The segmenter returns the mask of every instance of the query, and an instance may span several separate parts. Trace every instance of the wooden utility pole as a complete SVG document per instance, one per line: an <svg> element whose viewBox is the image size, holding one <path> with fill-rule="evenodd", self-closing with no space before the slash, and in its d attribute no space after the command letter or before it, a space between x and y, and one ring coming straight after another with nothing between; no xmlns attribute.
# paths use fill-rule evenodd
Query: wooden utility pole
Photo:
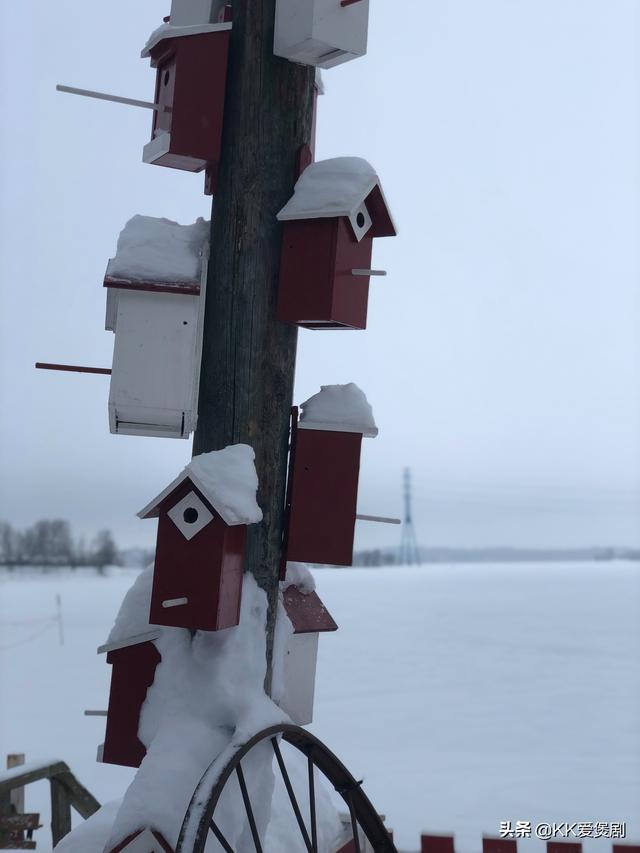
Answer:
<svg viewBox="0 0 640 853"><path fill-rule="evenodd" d="M281 227L275 215L292 195L299 149L312 140L314 68L294 64L273 55L275 0L234 0L224 119L223 148L212 212L211 251L207 288L198 420L193 449L194 455L242 442L254 447L259 484L258 501L265 517L261 524L248 526L247 566L268 596L266 689L270 693L271 665L281 551L290 409L292 401L297 335L297 327L276 321L276 303L281 245Z"/></svg>

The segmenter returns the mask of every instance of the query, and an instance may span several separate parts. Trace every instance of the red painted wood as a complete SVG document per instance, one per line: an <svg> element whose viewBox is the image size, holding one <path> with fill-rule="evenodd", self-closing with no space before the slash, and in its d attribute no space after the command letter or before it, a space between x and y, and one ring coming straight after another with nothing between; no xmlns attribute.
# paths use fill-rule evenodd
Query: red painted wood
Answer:
<svg viewBox="0 0 640 853"><path fill-rule="evenodd" d="M151 292L172 293L182 295L199 295L200 291L200 284L196 282L192 283L186 282L159 282L144 280L137 280L118 278L109 276L105 276L103 285L105 288Z"/></svg>
<svg viewBox="0 0 640 853"><path fill-rule="evenodd" d="M380 186L377 184L366 199L366 205L372 220L372 226L367 235L371 237L375 237L396 236L396 230L385 202Z"/></svg>
<svg viewBox="0 0 640 853"><path fill-rule="evenodd" d="M230 30L163 40L151 50L152 66L157 67L156 90L156 102L171 107L171 111L154 111L153 130L168 130L171 135L170 150L153 164L189 171L200 171L206 166L210 173L210 180L215 187L220 156Z"/></svg>
<svg viewBox="0 0 640 853"><path fill-rule="evenodd" d="M146 753L146 749L137 736L140 712L148 690L153 682L156 668L160 660L160 655L152 641L108 652L107 662L112 665L112 673L103 757L103 762L125 766L138 767Z"/></svg>
<svg viewBox="0 0 640 853"><path fill-rule="evenodd" d="M421 853L454 853L454 837L428 834L421 834Z"/></svg>
<svg viewBox="0 0 640 853"><path fill-rule="evenodd" d="M612 846L612 853L640 853L640 844L624 844L614 843Z"/></svg>
<svg viewBox="0 0 640 853"><path fill-rule="evenodd" d="M303 144L298 151L295 173L295 179L297 180L305 169L313 162L313 155L311 146L308 144Z"/></svg>
<svg viewBox="0 0 640 853"><path fill-rule="evenodd" d="M369 269L371 264L372 240L368 235L358 243L346 218L327 218L284 222L277 314L279 320L309 328L366 328L369 276L351 276L352 268Z"/></svg>
<svg viewBox="0 0 640 853"><path fill-rule="evenodd" d="M581 853L582 849L582 844L579 842L555 841L547 841L547 853Z"/></svg>
<svg viewBox="0 0 640 853"><path fill-rule="evenodd" d="M284 606L296 634L334 631L339 628L315 591L305 594L300 591L297 587L292 585L285 589L283 595Z"/></svg>
<svg viewBox="0 0 640 853"><path fill-rule="evenodd" d="M109 375L112 373L111 369L90 367L73 365L66 365L60 364L35 362L35 368L68 372L73 372L99 374Z"/></svg>
<svg viewBox="0 0 640 853"><path fill-rule="evenodd" d="M128 847L145 829L141 829L129 835L115 847L111 849L110 853L126 853ZM156 830L152 830L152 834L162 850L166 853L174 853L173 849L160 833Z"/></svg>
<svg viewBox="0 0 640 853"><path fill-rule="evenodd" d="M150 615L149 622L153 624L204 630L217 630L238 625L245 549L246 525L228 527L202 493L187 479L159 504L159 518ZM214 515L214 519L190 540L186 539L166 513L191 490L195 492ZM188 597L188 604L169 608L162 607L163 600Z"/></svg>
<svg viewBox="0 0 640 853"><path fill-rule="evenodd" d="M362 435L358 433L336 432L298 428L295 457L292 473L291 505L287 551L287 560L336 565L351 565L352 561Z"/></svg>
<svg viewBox="0 0 640 853"><path fill-rule="evenodd" d="M483 837L483 853L517 853L517 844L516 839L488 837Z"/></svg>

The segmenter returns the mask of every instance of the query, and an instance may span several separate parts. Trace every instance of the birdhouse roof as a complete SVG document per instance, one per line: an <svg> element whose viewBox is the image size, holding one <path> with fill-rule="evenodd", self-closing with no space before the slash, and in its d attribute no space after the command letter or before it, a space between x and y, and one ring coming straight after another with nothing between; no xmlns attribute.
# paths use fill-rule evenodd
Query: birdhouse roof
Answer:
<svg viewBox="0 0 640 853"><path fill-rule="evenodd" d="M322 218L349 217L355 213L362 204L366 202L372 221L371 237L395 236L396 230L376 172L366 160L356 157L340 157L312 163L302 173L295 185L293 196L276 216L280 221Z"/></svg>
<svg viewBox="0 0 640 853"><path fill-rule="evenodd" d="M193 458L179 476L137 514L141 518L157 517L159 513L159 505L183 482L188 478L205 497L227 525L232 526L261 522L262 512L256 501L258 480L254 462L255 456L253 449L245 444L229 445L222 450L201 454Z"/></svg>
<svg viewBox="0 0 640 853"><path fill-rule="evenodd" d="M194 35L228 30L232 29L232 22L224 22L221 23L195 24L191 25L175 26L170 23L165 23L152 32L141 53L141 58L146 58L150 56L152 51L161 41Z"/></svg>
<svg viewBox="0 0 640 853"><path fill-rule="evenodd" d="M98 647L97 652L99 654L107 653L128 647L133 646L152 641L159 638L161 630L157 629L152 630L125 638L108 642Z"/></svg>
<svg viewBox="0 0 640 853"><path fill-rule="evenodd" d="M324 385L319 392L301 404L301 415L298 427L302 429L311 429L347 432L359 432L368 437L375 437L378 432L371 407L363 391L353 382L342 385Z"/></svg>
<svg viewBox="0 0 640 853"><path fill-rule="evenodd" d="M293 625L295 634L325 632L338 630L338 626L315 591L304 593L296 585L290 585L283 591L283 599L286 612Z"/></svg>
<svg viewBox="0 0 640 853"><path fill-rule="evenodd" d="M118 237L116 254L108 263L107 278L133 283L166 283L177 286L200 285L204 259L208 253L210 223L201 218L191 225L182 225L169 219L135 215L128 221Z"/></svg>

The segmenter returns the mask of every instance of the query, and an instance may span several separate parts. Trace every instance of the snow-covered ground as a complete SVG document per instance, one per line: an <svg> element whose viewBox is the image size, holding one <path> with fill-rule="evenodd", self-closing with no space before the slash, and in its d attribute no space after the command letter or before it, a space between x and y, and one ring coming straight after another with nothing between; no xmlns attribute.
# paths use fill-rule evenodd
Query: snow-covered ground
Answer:
<svg viewBox="0 0 640 853"><path fill-rule="evenodd" d="M400 849L417 850L420 830L455 834L458 853L479 851L482 833L497 835L500 821L565 822L584 821L627 822L627 842L640 840L640 566L626 563L587 564L449 565L409 568L320 570L315 572L319 593L340 626L339 632L321 637L314 730L363 782L367 793L393 829ZM106 709L110 669L95 648L105 640L123 596L135 577L133 570L112 570L105 578L83 572L0 577L0 754L25 751L28 760L61 757L102 803L121 796L134 771L95 763L96 746L103 740L104 718L83 716L83 709ZM40 811L48 825L48 784L42 782L28 788L27 808ZM62 600L64 646L54 620L57 594ZM585 841L585 850L610 850L611 840ZM542 841L520 841L526 853L539 853ZM40 830L38 850L48 851L48 832Z"/></svg>

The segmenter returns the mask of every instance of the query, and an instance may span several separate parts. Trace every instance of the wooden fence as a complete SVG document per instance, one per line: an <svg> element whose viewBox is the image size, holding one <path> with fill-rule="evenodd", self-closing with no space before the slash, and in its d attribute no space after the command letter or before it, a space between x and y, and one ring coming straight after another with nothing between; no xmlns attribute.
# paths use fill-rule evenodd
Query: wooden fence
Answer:
<svg viewBox="0 0 640 853"><path fill-rule="evenodd" d="M71 809L74 808L82 818L88 818L100 808L99 802L81 785L65 763L59 760L52 763L17 766L0 775L0 849L35 849L35 842L31 838L32 831L39 827L39 814L25 814L16 807L20 800L19 792L27 785L45 779L49 779L51 799L51 826L52 840L54 847L71 829Z"/></svg>

